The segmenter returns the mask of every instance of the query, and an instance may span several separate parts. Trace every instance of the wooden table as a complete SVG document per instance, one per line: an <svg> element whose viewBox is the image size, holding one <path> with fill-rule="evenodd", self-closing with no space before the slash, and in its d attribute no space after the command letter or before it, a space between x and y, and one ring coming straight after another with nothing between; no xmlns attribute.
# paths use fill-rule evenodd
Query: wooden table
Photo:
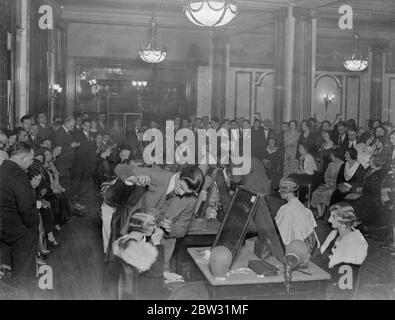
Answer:
<svg viewBox="0 0 395 320"><path fill-rule="evenodd" d="M207 221L207 225L206 225L201 229L192 229L188 231L186 235L182 238L177 239L173 256L172 263L173 268L176 270L176 273L181 275L187 280L197 280L196 272L194 272L194 263L187 252L187 248L196 247L211 246L214 241L220 227L221 223L216 220L211 221Z"/></svg>
<svg viewBox="0 0 395 320"><path fill-rule="evenodd" d="M240 255L225 280L214 278L209 269L208 261L204 256L204 251L210 249L209 247L197 248L188 248L187 250L192 259L203 275L206 281L206 285L210 293L211 299L243 299L250 298L288 299L297 298L318 299L322 298L323 290L331 277L330 274L320 268L310 261L308 267L302 271L312 274L310 275L305 274L296 270L292 274L291 289L289 295L286 291L283 272L284 268L282 264L272 257L267 261L278 268L282 274L276 276L262 277L247 267L249 260L256 260L257 258L254 254L252 249L253 241L247 241L247 245L242 248ZM246 268L244 273L235 272L241 268Z"/></svg>

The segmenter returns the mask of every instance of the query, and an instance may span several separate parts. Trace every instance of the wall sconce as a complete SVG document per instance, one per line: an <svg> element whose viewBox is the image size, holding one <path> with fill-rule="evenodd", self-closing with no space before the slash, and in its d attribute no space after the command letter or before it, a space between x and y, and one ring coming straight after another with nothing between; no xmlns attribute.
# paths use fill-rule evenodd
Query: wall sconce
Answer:
<svg viewBox="0 0 395 320"><path fill-rule="evenodd" d="M52 97L55 98L59 97L59 96L62 92L63 88L58 84L52 84L49 86L50 92Z"/></svg>
<svg viewBox="0 0 395 320"><path fill-rule="evenodd" d="M328 106L331 102L332 103L335 97L333 94L325 94L321 96L321 97L325 104L325 109L327 113Z"/></svg>
<svg viewBox="0 0 395 320"><path fill-rule="evenodd" d="M83 71L79 76L80 80L83 81L87 79L88 73L89 72Z"/></svg>
<svg viewBox="0 0 395 320"><path fill-rule="evenodd" d="M146 87L147 87L148 82L146 81L137 81L133 80L132 82L132 86L137 89L140 90L138 89L142 89Z"/></svg>
<svg viewBox="0 0 395 320"><path fill-rule="evenodd" d="M92 86L92 94L96 97L105 97L109 94L110 90L110 89L109 85L104 86L99 84L95 84L93 85Z"/></svg>

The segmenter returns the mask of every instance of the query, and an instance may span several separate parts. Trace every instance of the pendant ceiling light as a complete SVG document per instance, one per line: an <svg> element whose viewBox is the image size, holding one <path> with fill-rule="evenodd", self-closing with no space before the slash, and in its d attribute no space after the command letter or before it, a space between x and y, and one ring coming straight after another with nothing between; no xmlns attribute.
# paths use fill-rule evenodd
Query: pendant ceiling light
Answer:
<svg viewBox="0 0 395 320"><path fill-rule="evenodd" d="M344 59L344 67L349 71L354 71L352 72L358 71L362 71L367 68L368 64L368 59L364 57L363 56L360 52L359 49L359 34L355 32L354 37L354 51L352 55L353 56L347 57Z"/></svg>
<svg viewBox="0 0 395 320"><path fill-rule="evenodd" d="M159 47L157 43L157 28L155 20L155 17L152 17L150 28L151 39L147 47L145 48L142 47L138 53L141 59L146 62L149 63L154 63L154 64L162 62L166 57L167 53L167 50L163 47Z"/></svg>
<svg viewBox="0 0 395 320"><path fill-rule="evenodd" d="M217 27L225 25L231 21L237 14L237 6L235 0L189 0L184 7L184 13L191 22L199 26L208 27Z"/></svg>

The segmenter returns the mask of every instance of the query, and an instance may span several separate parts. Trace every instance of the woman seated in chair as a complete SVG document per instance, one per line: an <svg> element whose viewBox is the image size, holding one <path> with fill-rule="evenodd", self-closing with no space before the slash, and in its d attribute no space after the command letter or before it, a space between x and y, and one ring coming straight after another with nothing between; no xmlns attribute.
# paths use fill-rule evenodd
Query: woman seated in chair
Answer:
<svg viewBox="0 0 395 320"><path fill-rule="evenodd" d="M279 185L279 180L280 180L283 163L283 156L278 146L277 145L277 141L275 137L271 136L268 141L268 146L264 151L263 158L262 162L264 163L269 181L270 179L272 189L277 189Z"/></svg>
<svg viewBox="0 0 395 320"><path fill-rule="evenodd" d="M316 183L317 177L316 172L317 174L317 167L315 161L313 157L309 152L308 146L305 144L299 144L298 151L300 155L300 160L299 158L300 164L299 169L296 174L291 174L289 177L295 180L300 187L304 187L299 190L299 201L304 202L306 198L307 188L310 184L313 190Z"/></svg>
<svg viewBox="0 0 395 320"><path fill-rule="evenodd" d="M330 214L329 222L334 230L329 234L320 249L322 256L322 258L327 260L329 269L343 263L357 265L361 265L367 256L368 245L365 239L359 230L355 229L360 223L356 216L352 206L345 202L340 202L330 207Z"/></svg>
<svg viewBox="0 0 395 320"><path fill-rule="evenodd" d="M310 209L306 208L298 199L296 195L299 187L296 181L291 178L284 178L280 180L280 187L279 191L282 198L288 201L285 205L281 206L276 215L275 220L284 245L286 246L294 240L300 240L306 243L311 254L319 245L319 241L314 228L317 226L316 222Z"/></svg>
<svg viewBox="0 0 395 320"><path fill-rule="evenodd" d="M348 203L354 207L358 218L364 228L373 224L377 218L377 214L382 207L381 194L381 185L388 173L389 169L384 166L384 159L382 155L376 154L378 155L372 155L369 162L370 165L365 175L363 185L355 189L355 192L347 194L345 198Z"/></svg>
<svg viewBox="0 0 395 320"><path fill-rule="evenodd" d="M339 171L336 182L337 188L332 194L330 203L331 205L340 202L344 201L347 194L350 193L355 192L357 188L362 186L364 177L365 171L362 165L358 162L357 157L358 156L356 148L350 148L345 151L345 158L346 162L342 165Z"/></svg>
<svg viewBox="0 0 395 320"><path fill-rule="evenodd" d="M137 209L130 217L125 227L126 234L114 242L113 247L114 254L122 259L122 267L123 271L120 276L120 293L119 299L163 299L168 297L169 291L163 287L164 281L163 275L164 269L164 246L159 244L163 236L164 232L161 228L157 227L157 221L159 217L159 211L154 208L149 209Z"/></svg>
<svg viewBox="0 0 395 320"><path fill-rule="evenodd" d="M347 203L341 202L330 207L330 214L329 222L334 230L329 234L320 249L321 255L318 257L319 261L313 261L330 272L332 276L331 282L335 285L329 288L330 298L341 299L347 298L353 291L343 289L351 289L356 288L354 284L345 288L339 288L339 280L344 271L339 270L341 266L346 265L350 266L353 272L352 277L354 283L357 277L356 273L360 272L359 267L363 263L367 256L368 248L368 244L360 231L355 229L359 222L356 217L353 207Z"/></svg>
<svg viewBox="0 0 395 320"><path fill-rule="evenodd" d="M324 183L322 184L313 192L312 196L311 205L317 209L317 218L321 218L324 214L326 209L329 205L332 193L336 188L336 181L340 168L344 162L342 159L343 157L343 153L341 149L333 149L330 156L331 161L328 166L325 172L324 179Z"/></svg>

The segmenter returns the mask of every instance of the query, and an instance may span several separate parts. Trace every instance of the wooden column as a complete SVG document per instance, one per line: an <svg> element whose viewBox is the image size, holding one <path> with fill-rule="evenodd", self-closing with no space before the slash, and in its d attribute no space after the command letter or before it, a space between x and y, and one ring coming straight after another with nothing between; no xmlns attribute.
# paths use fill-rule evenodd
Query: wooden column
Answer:
<svg viewBox="0 0 395 320"><path fill-rule="evenodd" d="M211 83L211 117L217 117L221 120L225 117L226 103L226 80L228 65L228 48L229 38L227 34L223 33L217 33L213 32L211 37L212 47L212 63L210 63L210 69L212 82Z"/></svg>
<svg viewBox="0 0 395 320"><path fill-rule="evenodd" d="M371 46L372 58L370 63L371 73L370 103L370 109L369 115L370 119L382 119L382 104L383 84L384 62L384 53L385 45L382 43L376 43Z"/></svg>
<svg viewBox="0 0 395 320"><path fill-rule="evenodd" d="M292 105L291 118L296 119L299 121L307 118L311 116L312 100L313 80L315 69L316 28L316 15L309 12L303 9L295 8L294 12L295 20L295 30L294 53L292 92Z"/></svg>

